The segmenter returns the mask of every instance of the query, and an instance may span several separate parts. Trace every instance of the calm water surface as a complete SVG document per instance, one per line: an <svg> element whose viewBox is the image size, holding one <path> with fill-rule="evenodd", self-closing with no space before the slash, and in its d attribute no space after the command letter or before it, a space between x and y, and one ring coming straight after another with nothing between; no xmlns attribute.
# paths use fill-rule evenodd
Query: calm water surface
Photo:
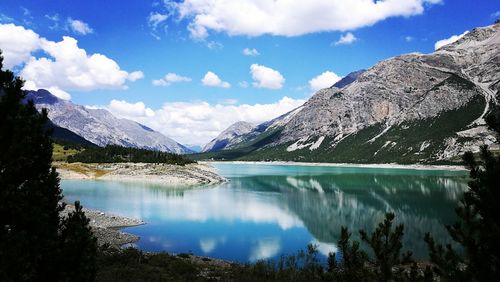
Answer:
<svg viewBox="0 0 500 282"><path fill-rule="evenodd" d="M326 255L335 250L341 226L348 226L354 235L361 227L371 232L387 211L395 211L399 221L405 224L405 247L412 250L418 258L426 257L427 252L422 236L429 231L441 242L449 240L444 225L455 221L454 208L466 186L466 172L334 167L325 167L214 163L219 173L228 178L229 182L221 185L192 188L168 187L156 185L107 181L86 181L66 180L61 183L66 201L80 200L84 206L121 215L143 219L147 225L127 228L123 231L141 236L136 246L145 251L191 252L195 254L245 262L261 259L272 259L284 254L291 254L311 243L317 244L320 254Z"/></svg>

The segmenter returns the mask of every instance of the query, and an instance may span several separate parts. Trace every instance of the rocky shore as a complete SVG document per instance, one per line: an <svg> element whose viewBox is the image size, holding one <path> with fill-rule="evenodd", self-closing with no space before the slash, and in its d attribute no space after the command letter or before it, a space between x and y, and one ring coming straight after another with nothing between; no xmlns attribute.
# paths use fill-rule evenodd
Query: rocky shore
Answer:
<svg viewBox="0 0 500 282"><path fill-rule="evenodd" d="M148 163L107 163L103 164L83 163L69 163L59 162L54 164L58 171L61 179L92 179L122 181L134 181L154 183L169 185L188 185L215 184L227 181L225 178L220 176L216 173L214 168L206 164L189 164L184 166L176 165Z"/></svg>
<svg viewBox="0 0 500 282"><path fill-rule="evenodd" d="M84 208L85 215L89 218L90 222L89 224L93 232L97 239L99 247L105 244L118 248L126 244L130 244L136 242L139 238L138 236L119 231L119 228L135 226L145 224L142 220L129 218ZM74 206L68 204L62 212L62 216L67 216L67 214L74 210Z"/></svg>

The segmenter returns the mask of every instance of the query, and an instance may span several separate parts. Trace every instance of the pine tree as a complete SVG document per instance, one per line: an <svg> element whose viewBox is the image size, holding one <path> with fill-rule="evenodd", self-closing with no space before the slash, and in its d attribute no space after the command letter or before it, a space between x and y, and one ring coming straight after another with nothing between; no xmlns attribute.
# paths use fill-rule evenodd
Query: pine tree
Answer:
<svg viewBox="0 0 500 282"><path fill-rule="evenodd" d="M341 227L341 234L340 238L337 242L341 257L341 261L337 263L337 258L336 253L330 253L328 257L328 272L333 273L335 280L342 281L368 281L373 280L372 273L365 267L368 262L368 255L360 249L360 243L357 241L350 242L351 234L346 227Z"/></svg>
<svg viewBox="0 0 500 282"><path fill-rule="evenodd" d="M392 225L395 217L394 213L387 213L383 222L381 222L373 233L369 236L364 230L360 230L361 239L365 242L372 248L374 255L374 261L376 268L375 274L377 275L379 281L390 281L396 277L392 267L400 266L414 262L410 259L413 253L409 252L402 253L402 238L404 234L404 224L397 225L393 230ZM401 272L395 274L402 275Z"/></svg>
<svg viewBox="0 0 500 282"><path fill-rule="evenodd" d="M495 156L486 146L482 146L480 152L480 161L478 162L472 152L467 152L463 157L464 162L470 170L470 180L468 184L469 188L464 194L460 204L455 210L460 220L451 226L447 226L448 232L454 241L461 245L465 256L460 255L449 243L446 247L436 244L430 234L426 234L425 239L428 245L431 259L435 266L435 271L446 280L451 281L500 281L500 156ZM486 119L487 124L500 136L500 111L495 107L492 113Z"/></svg>
<svg viewBox="0 0 500 282"><path fill-rule="evenodd" d="M61 253L60 254L64 259L61 264L62 274L61 276L62 280L83 281L91 281L94 279L96 272L96 265L95 258L97 254L97 249L96 240L93 236L91 229L88 225L89 221L86 217L78 200L75 204L75 210L69 213L68 217L64 218L61 223L60 241L59 239Z"/></svg>
<svg viewBox="0 0 500 282"><path fill-rule="evenodd" d="M50 132L45 125L48 120L46 111L38 112L32 101L24 102L23 81L8 70L3 71L3 58L0 51L0 281L57 281L62 280L60 263L69 258L60 256L70 243L60 239L76 236L71 234L86 228L88 223L81 210L62 222L59 214L65 206L60 203L62 196L57 173L51 165L52 147ZM70 261L76 257L83 257L90 254L73 253L69 257ZM72 265L76 272L82 265Z"/></svg>

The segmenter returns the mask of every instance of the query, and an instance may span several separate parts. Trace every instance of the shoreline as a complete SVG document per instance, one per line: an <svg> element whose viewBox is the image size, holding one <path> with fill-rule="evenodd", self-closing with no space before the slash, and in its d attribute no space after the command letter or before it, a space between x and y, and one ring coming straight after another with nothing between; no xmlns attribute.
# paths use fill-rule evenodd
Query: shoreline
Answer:
<svg viewBox="0 0 500 282"><path fill-rule="evenodd" d="M108 244L112 247L117 248L121 248L123 245L132 244L138 241L140 237L126 232L120 231L123 228L137 226L146 224L143 220L126 217L87 208L83 208L84 213L89 220L89 225L97 240L99 246L106 244ZM65 209L61 212L61 216L65 217L72 211L74 211L74 205L70 204L66 204Z"/></svg>
<svg viewBox="0 0 500 282"><path fill-rule="evenodd" d="M188 164L184 166L177 165L150 163L78 163L54 162L53 164L59 174L60 179L65 180L104 180L130 182L138 182L164 185L169 186L189 186L213 184L219 184L227 181L227 179L217 174L214 168L207 164Z"/></svg>
<svg viewBox="0 0 500 282"><path fill-rule="evenodd" d="M367 164L345 163L329 163L307 162L279 161L199 161L200 164L215 164L219 163L226 164L245 164L268 165L305 166L324 167L337 167L360 168L374 168L397 169L420 170L434 170L457 171L468 171L464 166L442 165L411 164L397 164L393 163L377 164Z"/></svg>

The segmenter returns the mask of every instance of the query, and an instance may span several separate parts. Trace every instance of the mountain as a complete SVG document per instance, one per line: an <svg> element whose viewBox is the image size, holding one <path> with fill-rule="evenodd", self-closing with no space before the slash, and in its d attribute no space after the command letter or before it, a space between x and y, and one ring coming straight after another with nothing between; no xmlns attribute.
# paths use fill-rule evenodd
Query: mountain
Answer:
<svg viewBox="0 0 500 282"><path fill-rule="evenodd" d="M202 152L208 152L221 150L226 148L230 148L232 144L239 143L241 142L241 136L251 132L255 127L253 124L244 121L240 121L233 124L225 130L203 147Z"/></svg>
<svg viewBox="0 0 500 282"><path fill-rule="evenodd" d="M356 80L362 74L367 71L363 69L353 72L349 73L348 75L344 77L333 85L333 87L342 88L350 84Z"/></svg>
<svg viewBox="0 0 500 282"><path fill-rule="evenodd" d="M65 128L60 127L56 125L51 121L49 119L46 126L52 130L52 136L53 140L57 143L66 143L64 142L74 143L86 146L87 147L96 147L97 145L89 141L75 133Z"/></svg>
<svg viewBox="0 0 500 282"><path fill-rule="evenodd" d="M32 100L38 109L46 108L50 119L55 125L69 130L89 141L99 146L104 146L110 144L114 144L129 147L149 149L181 154L193 152L182 145L154 130L136 122L126 119L117 118L108 111L103 109L90 109L56 97L46 90L41 89L37 91L27 91L26 100Z"/></svg>
<svg viewBox="0 0 500 282"><path fill-rule="evenodd" d="M186 144L184 145L194 153L197 153L202 152L202 146L198 145L194 145Z"/></svg>
<svg viewBox="0 0 500 282"><path fill-rule="evenodd" d="M302 107L299 107L274 119L255 126L249 123L240 121L235 123L225 130L209 143L204 146L204 150L201 152L208 153L216 153L225 150L238 149L243 144L247 144L250 142L254 143L264 136L269 132L273 132L274 129L282 126L288 122L295 114L299 112ZM245 148L246 151L255 149L252 147L250 148Z"/></svg>
<svg viewBox="0 0 500 282"><path fill-rule="evenodd" d="M308 161L329 162L382 163L391 162L408 163L452 161L468 150L477 151L482 144L494 144L495 136L485 125L484 118L489 112L499 110L496 106L500 85L500 23L492 26L475 29L456 42L445 46L430 54L411 53L381 61L371 68L356 75L353 81L344 81L345 85L341 88L335 87L320 90L303 105L291 118L274 127L267 128L259 134L248 138L240 137L244 141L209 157L223 159Z"/></svg>

